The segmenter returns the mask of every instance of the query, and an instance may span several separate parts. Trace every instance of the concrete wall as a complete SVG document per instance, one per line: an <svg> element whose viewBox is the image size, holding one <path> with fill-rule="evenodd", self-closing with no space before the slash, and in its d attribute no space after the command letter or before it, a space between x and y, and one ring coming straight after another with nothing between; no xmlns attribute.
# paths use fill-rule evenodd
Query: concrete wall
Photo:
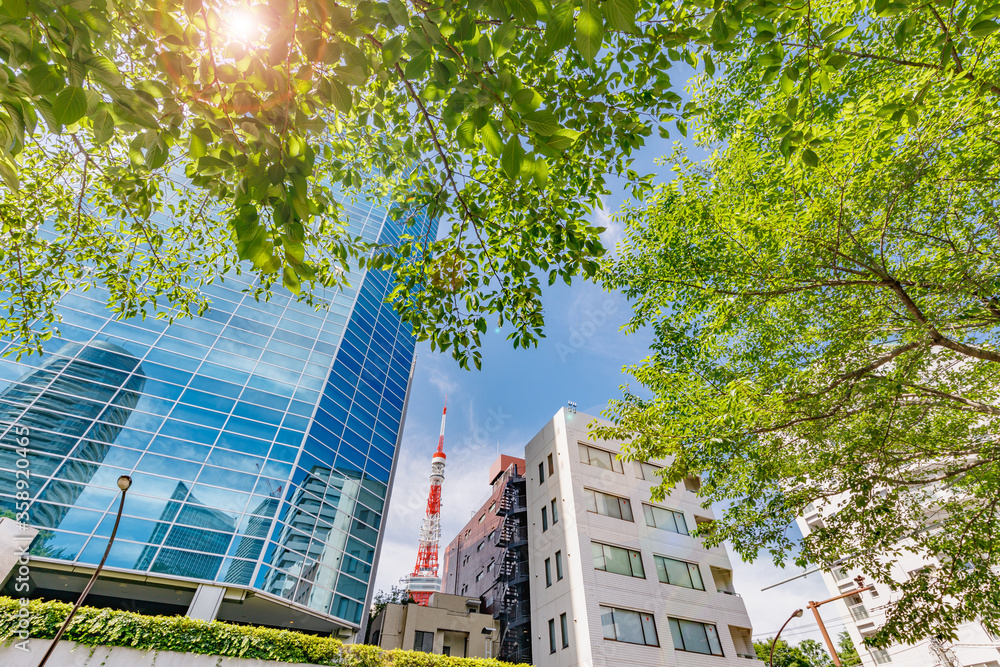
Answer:
<svg viewBox="0 0 1000 667"><path fill-rule="evenodd" d="M388 604L381 614L373 621L372 634L368 641L385 649L413 650L416 631L434 632L433 654L443 654L445 645L449 647L451 655L455 657L486 657L487 637L482 634L483 628L495 628L495 622L491 616L469 611L465 601L479 602L474 598L436 593L431 597L430 606ZM377 630L379 634L376 641L374 634Z"/></svg>
<svg viewBox="0 0 1000 667"><path fill-rule="evenodd" d="M533 661L538 667L691 667L754 666L738 654L752 654L744 639L753 632L742 597L718 590L731 585L732 569L725 547L705 548L700 539L646 526L642 504L652 504L682 512L690 530L698 518L713 519L711 511L700 507L697 496L680 483L663 503L651 503L650 486L656 482L642 479L640 467L625 461L620 473L581 463L578 443L586 443L606 451L619 452L621 442L597 442L588 437L588 426L594 419L591 415L568 413L564 407L525 447L530 552ZM648 613L654 617L660 647L631 644L603 639L600 605ZM669 627L669 617L715 624L725 657L675 650ZM592 541L640 551L645 579L595 570L591 547ZM698 564L706 590L696 590L659 582L653 554ZM588 512L584 489L593 489L629 499L634 520L628 521ZM546 464L551 453L554 459L554 472L540 482L537 472L539 462ZM560 615L566 613L568 621L568 647L561 647ZM555 620L556 650L550 653L548 621ZM555 553L561 552L564 579L557 580ZM544 560L550 558L553 583L546 587ZM541 508L547 508L549 528L542 531ZM554 501L559 515L558 523L552 523L551 507ZM715 581L713 568L722 581Z"/></svg>
<svg viewBox="0 0 1000 667"><path fill-rule="evenodd" d="M283 667L307 667L302 663L289 663L251 659L234 658L165 651L152 651L148 652L122 647L92 647L61 640L47 664L60 667L155 667L188 667L274 667L279 665ZM7 667L35 667L50 644L50 640L31 639L29 643L29 651L18 650L14 645L0 646L0 665Z"/></svg>
<svg viewBox="0 0 1000 667"><path fill-rule="evenodd" d="M0 519L0 587L4 586L9 578L17 571L19 565L26 563L25 553L38 532L35 528L21 524L16 520L4 517Z"/></svg>

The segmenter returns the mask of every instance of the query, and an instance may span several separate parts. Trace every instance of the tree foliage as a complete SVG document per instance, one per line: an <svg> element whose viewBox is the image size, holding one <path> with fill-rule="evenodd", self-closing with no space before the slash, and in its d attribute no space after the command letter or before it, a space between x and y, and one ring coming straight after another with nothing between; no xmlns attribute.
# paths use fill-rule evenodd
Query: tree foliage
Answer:
<svg viewBox="0 0 1000 667"><path fill-rule="evenodd" d="M1000 41L995 33L1000 6L987 3L825 2L768 3L751 28L732 32L731 50L711 55L694 97L701 115L699 139L716 151L701 165L675 155L676 177L645 203L624 212L627 235L619 258L608 262L609 286L623 289L636 302L632 330L650 324L656 337L649 358L630 369L642 388L630 390L606 412L615 425L600 435L634 440L628 454L641 459L674 457L660 494L688 474L702 474L705 501L732 501L707 540L727 540L748 560L767 550L779 564L793 556L798 564L844 562L894 589L885 624L867 643L877 647L934 635L953 637L958 623L978 618L995 632L1000 624L1000 553L997 549L1000 457L996 428L1000 407L1000 331L998 219L1000 142L996 139ZM786 530L811 502L820 508L823 524L795 546ZM937 563L896 582L890 563L905 552L933 556Z"/></svg>
<svg viewBox="0 0 1000 667"><path fill-rule="evenodd" d="M773 644L773 659L768 667L832 667L832 660L824 647L817 640L807 639L794 646L779 638L775 645L773 637L763 640L754 641L753 645L757 658L765 663L769 662Z"/></svg>
<svg viewBox="0 0 1000 667"><path fill-rule="evenodd" d="M105 285L123 317L173 307L173 315L199 312L206 306L198 287L229 271L253 271L265 293L278 281L302 294L343 283L352 262L394 270L401 282L393 302L418 333L469 364L489 318L509 325L514 345L528 346L542 334L541 283L594 275L604 250L590 216L611 174L631 178L637 194L649 183L629 168L630 156L661 123L679 115L681 97L668 89L670 62L694 59L673 27L673 8L635 0L477 0L461 3L445 0L272 0L245 3L234 0L3 0L0 12L0 203L3 334L30 348L52 331L55 300L71 286ZM346 233L338 194L386 200L406 227L408 244L397 255ZM441 239L431 238L416 212L451 225Z"/></svg>
<svg viewBox="0 0 1000 667"><path fill-rule="evenodd" d="M862 664L859 654L847 630L838 633L838 643L837 648L839 657L843 667L856 667Z"/></svg>

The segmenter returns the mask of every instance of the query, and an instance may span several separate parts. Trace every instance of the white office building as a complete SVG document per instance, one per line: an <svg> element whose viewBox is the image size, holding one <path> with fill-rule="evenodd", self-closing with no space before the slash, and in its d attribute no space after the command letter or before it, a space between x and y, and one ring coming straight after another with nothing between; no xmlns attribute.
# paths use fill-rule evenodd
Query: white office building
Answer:
<svg viewBox="0 0 1000 667"><path fill-rule="evenodd" d="M746 659L755 659L751 626L743 600L733 589L731 562L724 547L707 548L689 533L700 522L713 519L712 512L699 506L696 478L679 484L664 502L652 502L649 488L660 483L653 464L618 461L621 443L588 439L588 426L595 418L564 407L525 447L533 665L540 667L644 667L653 666L715 667L747 665Z"/></svg>
<svg viewBox="0 0 1000 667"><path fill-rule="evenodd" d="M958 638L956 642L943 642L930 638L913 645L894 645L885 650L868 651L862 644L864 638L873 634L885 621L885 611L894 594L885 586L867 581L874 589L821 606L823 616L828 625L846 622L846 629L859 653L864 667L887 665L894 667L1000 667L1000 641L992 636L978 623L966 623L959 627ZM864 573L844 567L833 567L821 573L832 598L858 588L854 578ZM900 582L908 580L913 572L936 565L937 561L904 551L902 556L892 562L893 579ZM803 534L822 526L823 514L831 512L843 500L843 496L835 496L822 508L810 505L798 522Z"/></svg>

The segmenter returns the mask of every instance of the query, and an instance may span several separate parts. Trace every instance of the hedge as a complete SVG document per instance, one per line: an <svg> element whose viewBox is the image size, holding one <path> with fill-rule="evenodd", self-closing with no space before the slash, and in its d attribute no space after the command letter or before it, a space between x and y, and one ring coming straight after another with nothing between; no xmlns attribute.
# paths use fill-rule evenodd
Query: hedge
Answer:
<svg viewBox="0 0 1000 667"><path fill-rule="evenodd" d="M294 631L232 624L218 621L207 622L180 616L148 616L120 610L81 607L62 638L90 646L117 646L149 651L173 651L218 656L261 659L281 662L352 667L506 667L510 664L491 659L461 658L397 649L387 651L375 646L345 645L338 640ZM30 638L49 639L54 637L73 605L54 601L31 600L28 605ZM8 645L15 640L20 606L19 600L0 596L0 641Z"/></svg>

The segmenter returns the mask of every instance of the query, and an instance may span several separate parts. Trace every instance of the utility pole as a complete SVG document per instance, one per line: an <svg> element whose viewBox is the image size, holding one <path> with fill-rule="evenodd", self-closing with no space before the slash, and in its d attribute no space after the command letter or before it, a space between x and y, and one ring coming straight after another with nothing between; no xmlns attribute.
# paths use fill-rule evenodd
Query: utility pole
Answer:
<svg viewBox="0 0 1000 667"><path fill-rule="evenodd" d="M810 601L807 606L812 612L818 625L833 660L835 667L842 667L842 664L823 621L818 608L825 604L858 594L873 589L872 585L865 586L863 576L858 576L854 580L859 588L835 597L818 602L814 601Z"/></svg>

